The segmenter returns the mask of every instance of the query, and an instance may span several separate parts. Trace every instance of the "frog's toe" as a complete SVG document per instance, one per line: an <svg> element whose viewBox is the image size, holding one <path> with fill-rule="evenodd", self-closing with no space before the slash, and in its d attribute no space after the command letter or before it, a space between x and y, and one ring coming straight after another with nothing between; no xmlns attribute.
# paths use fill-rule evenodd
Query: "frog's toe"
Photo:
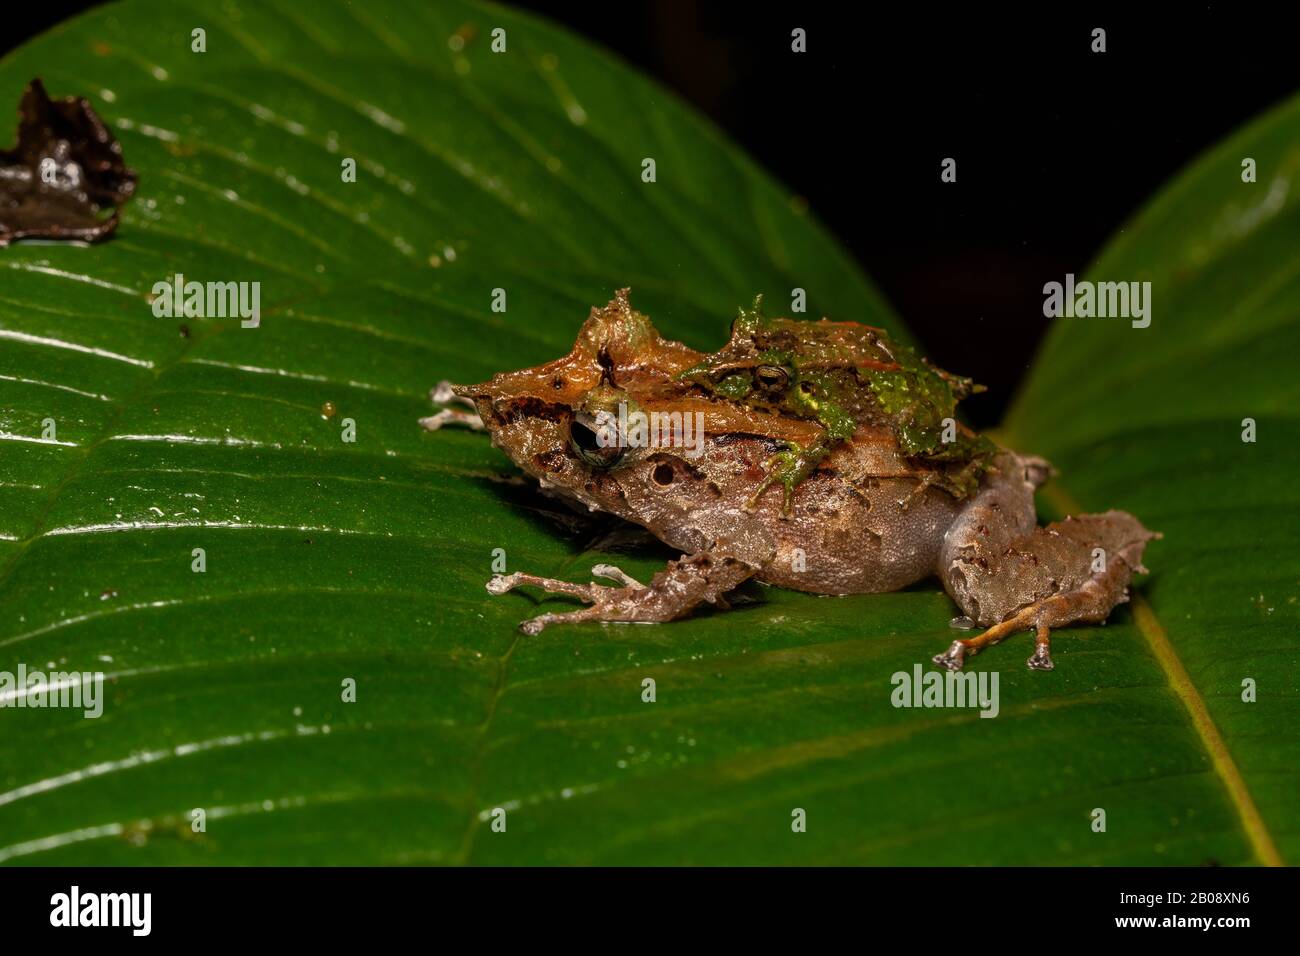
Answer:
<svg viewBox="0 0 1300 956"><path fill-rule="evenodd" d="M770 475L749 498L744 503L743 508L746 512L753 513L758 509L761 498L768 488L773 484L774 480Z"/></svg>
<svg viewBox="0 0 1300 956"><path fill-rule="evenodd" d="M967 645L961 639L952 643L946 652L936 655L932 659L933 663L945 669L952 671L958 671L963 668L965 655L967 651Z"/></svg>
<svg viewBox="0 0 1300 956"><path fill-rule="evenodd" d="M524 635L535 636L539 634L548 626L555 623L574 622L593 619L590 607L575 612L559 613L546 613L519 623L519 629Z"/></svg>
<svg viewBox="0 0 1300 956"><path fill-rule="evenodd" d="M571 624L594 621L629 622L644 620L659 620L658 616L644 617L639 615L625 602L614 599L607 599L573 611L545 613L522 622L519 626L520 631L529 636L534 636L542 632L546 627L556 624Z"/></svg>
<svg viewBox="0 0 1300 956"><path fill-rule="evenodd" d="M597 577L615 581L626 587L644 588L643 584L614 565L606 564L598 564L592 567L592 574Z"/></svg>
<svg viewBox="0 0 1300 956"><path fill-rule="evenodd" d="M763 464L768 469L768 473L756 491L747 501L744 506L745 510L751 512L756 509L761 498L768 488L777 484L782 485L782 506L779 514L781 518L787 519L791 516L794 489L809 473L808 463L792 452L779 452Z"/></svg>
<svg viewBox="0 0 1300 956"><path fill-rule="evenodd" d="M475 431L482 431L487 428L480 416L476 413L454 408L445 408L431 415L418 419L420 426L429 431L436 431L447 425L457 425Z"/></svg>
<svg viewBox="0 0 1300 956"><path fill-rule="evenodd" d="M432 403L459 407L446 407L429 416L419 418L420 425L427 430L436 431L447 425L458 425L476 431L486 430L486 426L478 412L474 402L468 398L456 395L450 382L442 379L428 395Z"/></svg>
<svg viewBox="0 0 1300 956"><path fill-rule="evenodd" d="M535 636L541 633L548 625L556 622L562 615L547 613L521 622L519 625L519 631L528 636Z"/></svg>
<svg viewBox="0 0 1300 956"><path fill-rule="evenodd" d="M1050 654L1050 650L1045 646L1037 646L1034 653L1027 661L1027 667L1032 670L1045 671L1053 670L1055 666Z"/></svg>
<svg viewBox="0 0 1300 956"><path fill-rule="evenodd" d="M500 595L508 592L514 588L518 582L518 574L507 575L497 574L492 577L487 583L485 587L488 592L494 595Z"/></svg>
<svg viewBox="0 0 1300 956"><path fill-rule="evenodd" d="M551 593L564 594L589 602L596 600L597 588L601 591L608 590L599 585L592 584L582 585L550 578L545 578L522 572L517 572L510 574L496 574L486 583L486 589L493 595L504 594L521 585L528 585L541 588Z"/></svg>

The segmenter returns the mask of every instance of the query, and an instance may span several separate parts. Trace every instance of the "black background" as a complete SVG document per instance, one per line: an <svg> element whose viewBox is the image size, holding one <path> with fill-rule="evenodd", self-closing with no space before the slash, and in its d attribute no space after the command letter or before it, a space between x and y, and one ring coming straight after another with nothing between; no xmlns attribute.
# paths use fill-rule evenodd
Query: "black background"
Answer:
<svg viewBox="0 0 1300 956"><path fill-rule="evenodd" d="M1158 188L1199 153L1300 87L1300 57L1282 5L1183 4L1143 9L1093 4L994 9L910 4L901 9L849 3L709 3L696 0L625 0L597 3L527 0L518 4L562 22L656 77L713 119L778 178L809 201L812 210L844 242L938 364L986 383L991 391L968 402L974 425L996 423L1044 333L1042 284L1084 270L1103 244ZM3 36L6 50L89 4L57 1L6 9ZM808 53L792 54L789 35L796 25L808 31ZM957 183L940 183L940 161L957 159ZM1090 52L1092 28L1107 29L1107 53Z"/></svg>

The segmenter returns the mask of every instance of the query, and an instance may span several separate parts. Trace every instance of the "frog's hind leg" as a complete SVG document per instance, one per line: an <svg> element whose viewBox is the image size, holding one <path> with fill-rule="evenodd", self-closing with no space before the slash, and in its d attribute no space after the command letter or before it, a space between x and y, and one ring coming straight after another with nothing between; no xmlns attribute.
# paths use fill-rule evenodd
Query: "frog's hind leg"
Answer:
<svg viewBox="0 0 1300 956"><path fill-rule="evenodd" d="M1104 514L1076 516L1003 542L985 539L961 548L942 576L949 591L971 618L992 626L976 638L954 641L945 653L933 657L935 663L950 670L960 670L966 658L1020 630L1031 629L1036 632L1035 651L1026 663L1030 669L1051 671L1050 630L1075 622L1104 622L1116 605L1129 601L1128 586L1133 573L1146 573L1140 559L1147 542L1157 536L1143 527L1132 515L1113 510Z"/></svg>
<svg viewBox="0 0 1300 956"><path fill-rule="evenodd" d="M1072 517L1045 527L1037 527L1033 494L1054 472L1045 460L1007 452L997 457L993 471L945 534L937 571L948 593L968 617L989 629L975 638L956 641L933 661L950 670L960 670L966 658L1022 629L1036 632L1035 652L1028 662L1030 669L1051 670L1050 630L1077 621L1103 622L1115 606L1128 600L1128 587L1132 574L1145 572L1141 562L1146 543L1159 536L1147 530L1133 515L1119 511Z"/></svg>
<svg viewBox="0 0 1300 956"><path fill-rule="evenodd" d="M943 654L935 654L932 662L951 671L960 671L967 658L1019 631L1034 628L1034 652L1024 664L1032 671L1047 671L1056 669L1056 663L1052 663L1052 628L1042 619L1051 615L1047 606L1051 601L1064 600L1066 608L1070 603L1070 594L1058 594L1058 596L1028 607L1012 617L992 627L977 637L954 641ZM1075 620L1104 620L1115 604L1122 604L1129 599L1126 593L1107 606L1100 618L1068 617L1061 623L1069 623Z"/></svg>
<svg viewBox="0 0 1300 956"><path fill-rule="evenodd" d="M522 584L540 587L550 592L579 598L590 606L575 611L543 614L522 623L519 628L526 634L534 635L553 624L589 621L638 622L661 622L683 617L704 602L726 607L723 595L757 572L757 567L729 554L716 552L701 552L671 562L645 586L612 565L598 565L593 568L593 575L618 582L622 586L612 587L596 583L576 584L519 572L493 577L487 584L487 591L500 595Z"/></svg>

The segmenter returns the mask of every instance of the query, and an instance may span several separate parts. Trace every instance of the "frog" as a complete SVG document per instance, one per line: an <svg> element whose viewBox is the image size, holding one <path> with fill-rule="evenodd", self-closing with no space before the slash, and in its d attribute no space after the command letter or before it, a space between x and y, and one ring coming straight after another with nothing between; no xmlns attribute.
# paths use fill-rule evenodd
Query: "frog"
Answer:
<svg viewBox="0 0 1300 956"><path fill-rule="evenodd" d="M979 635L954 640L932 659L941 668L961 671L968 659L1017 632L1034 633L1030 670L1052 671L1051 631L1077 622L1104 623L1115 607L1129 600L1132 576L1149 573L1142 563L1146 544L1160 536L1124 510L1078 515L1039 526L1034 502L1036 491L1056 472L1046 460L974 435L952 461L922 433L913 443L905 435L914 420L891 412L870 384L870 375L934 367L907 357L882 330L855 323L748 317L743 309L727 346L709 355L661 335L647 316L632 307L629 289L619 289L604 308L592 308L569 354L537 366L499 373L478 384L439 383L430 397L445 408L419 421L431 431L453 423L488 432L491 442L546 493L581 511L604 513L640 526L680 554L645 584L612 564L596 564L591 583L578 583L517 571L492 575L485 589L495 597L525 586L575 599L584 606L536 615L519 624L524 635L582 622L661 623L682 619L704 607L727 611L731 593L748 581L821 595L889 593L935 576ZM669 442L628 442L611 410L620 405L679 421L699 415L704 427L691 454ZM812 408L787 393L804 373L825 374L838 373ZM755 351L752 331L762 325L791 334L784 357ZM948 400L971 391L969 380L935 372L950 394L935 389L926 413L948 410ZM793 449L817 449L814 463L774 471L773 457ZM748 373L746 389L722 383L742 369ZM834 426L842 411L853 428ZM826 359L828 341L842 352ZM951 481L954 465L967 473ZM785 379L763 367L781 367Z"/></svg>

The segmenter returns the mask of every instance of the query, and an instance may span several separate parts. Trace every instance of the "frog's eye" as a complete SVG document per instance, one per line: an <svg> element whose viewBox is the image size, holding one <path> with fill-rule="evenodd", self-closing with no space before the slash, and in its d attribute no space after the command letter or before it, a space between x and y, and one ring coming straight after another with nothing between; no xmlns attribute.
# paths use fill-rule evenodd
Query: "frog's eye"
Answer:
<svg viewBox="0 0 1300 956"><path fill-rule="evenodd" d="M764 391L771 393L783 391L788 384L789 376L785 369L779 366L771 365L760 365L755 368L753 375L755 385Z"/></svg>
<svg viewBox="0 0 1300 956"><path fill-rule="evenodd" d="M626 452L626 446L618 441L617 428L611 424L598 423L583 414L572 419L570 423L570 446L587 464L597 468L609 468L616 464Z"/></svg>

